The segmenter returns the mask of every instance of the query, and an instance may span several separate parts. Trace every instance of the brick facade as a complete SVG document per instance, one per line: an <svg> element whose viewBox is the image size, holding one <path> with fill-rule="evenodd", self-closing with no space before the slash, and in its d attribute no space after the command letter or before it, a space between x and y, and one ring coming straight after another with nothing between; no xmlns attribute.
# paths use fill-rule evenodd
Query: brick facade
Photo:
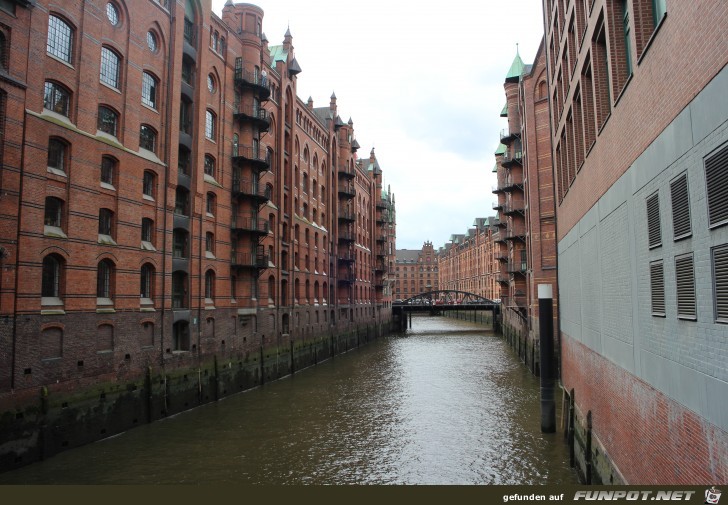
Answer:
<svg viewBox="0 0 728 505"><path fill-rule="evenodd" d="M440 289L437 256L430 241L424 243L421 250L396 250L394 293L393 296L395 300L405 300L420 294L436 291Z"/></svg>
<svg viewBox="0 0 728 505"><path fill-rule="evenodd" d="M544 5L554 167L558 247L562 365L562 384L573 402L570 433L582 433L583 426L596 443L584 443L584 437L573 438L580 467L588 482L643 484L690 484L727 481L728 417L715 401L726 396L727 367L723 364L728 333L720 307L725 296L717 257L728 242L725 222L709 220L708 160L727 149L728 106L723 95L728 81L728 47L724 42L728 11L725 2L616 1L546 0Z"/></svg>
<svg viewBox="0 0 728 505"><path fill-rule="evenodd" d="M499 299L500 293L498 282L499 266L493 236L497 222L493 217L488 218L477 218L467 234L459 235L452 235L449 243L439 249L437 257L439 272L439 282L443 290L453 290L473 293L490 300Z"/></svg>
<svg viewBox="0 0 728 505"><path fill-rule="evenodd" d="M391 319L392 279L396 225L393 194L382 186L382 170L373 152L360 159L352 121L341 121L335 96L322 108L295 95L300 68L289 31L279 46L270 46L262 31L263 11L254 5L226 3L221 18L211 12L211 1L111 1L47 3L4 2L0 8L1 49L0 92L2 159L2 270L0 302L0 408L22 408L24 395L34 399L42 387L72 392L95 383L142 379L150 368L171 373L215 359L247 358L269 348L293 349L300 341L365 327L385 328Z"/></svg>

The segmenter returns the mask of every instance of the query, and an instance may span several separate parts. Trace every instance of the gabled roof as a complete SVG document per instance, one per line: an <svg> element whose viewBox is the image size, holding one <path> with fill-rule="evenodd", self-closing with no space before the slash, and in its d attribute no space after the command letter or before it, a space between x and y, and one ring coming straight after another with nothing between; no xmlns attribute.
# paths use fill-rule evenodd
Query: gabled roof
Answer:
<svg viewBox="0 0 728 505"><path fill-rule="evenodd" d="M411 262L415 263L418 259L421 252L421 250L417 250L397 249L396 252L396 262Z"/></svg>
<svg viewBox="0 0 728 505"><path fill-rule="evenodd" d="M325 126L327 120L333 120L333 113L329 107L320 107L318 108L313 108L314 113Z"/></svg>
<svg viewBox="0 0 728 505"><path fill-rule="evenodd" d="M504 144L500 143L495 153L495 155L501 155L506 153L507 149L507 148Z"/></svg>
<svg viewBox="0 0 728 505"><path fill-rule="evenodd" d="M508 104L506 103L503 108L500 114L500 117L508 117Z"/></svg>

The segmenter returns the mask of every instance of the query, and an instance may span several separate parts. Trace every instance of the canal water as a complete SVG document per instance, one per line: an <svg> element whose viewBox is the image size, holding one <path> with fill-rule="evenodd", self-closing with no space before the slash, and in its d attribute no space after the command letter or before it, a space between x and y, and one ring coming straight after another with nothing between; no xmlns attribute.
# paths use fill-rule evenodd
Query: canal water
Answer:
<svg viewBox="0 0 728 505"><path fill-rule="evenodd" d="M569 468L568 451L561 434L541 434L539 384L502 340L481 325L440 317L414 317L413 327L404 334L387 337L291 376L153 424L141 426L120 435L56 455L48 460L0 475L0 484L485 484L578 484L574 472Z"/></svg>

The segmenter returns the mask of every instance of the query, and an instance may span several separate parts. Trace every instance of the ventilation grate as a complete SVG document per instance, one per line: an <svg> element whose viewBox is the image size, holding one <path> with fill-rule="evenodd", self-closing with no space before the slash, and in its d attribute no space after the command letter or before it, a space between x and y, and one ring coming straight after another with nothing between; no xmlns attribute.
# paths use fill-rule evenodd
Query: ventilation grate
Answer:
<svg viewBox="0 0 728 505"><path fill-rule="evenodd" d="M661 245L660 209L659 206L659 194L655 194L647 199L647 214L648 236L648 240L649 248L654 248Z"/></svg>
<svg viewBox="0 0 728 505"><path fill-rule="evenodd" d="M671 193L674 241L691 236L691 224L687 173L683 175L671 183Z"/></svg>
<svg viewBox="0 0 728 505"><path fill-rule="evenodd" d="M713 267L714 281L715 299L716 321L728 322L728 246L724 246L713 250Z"/></svg>
<svg viewBox="0 0 728 505"><path fill-rule="evenodd" d="M665 315L665 304L664 281L664 269L662 261L650 263L650 278L651 288L652 310L652 315L663 316Z"/></svg>
<svg viewBox="0 0 728 505"><path fill-rule="evenodd" d="M728 223L728 145L709 158L705 160L706 179L709 221L711 227Z"/></svg>
<svg viewBox="0 0 728 505"><path fill-rule="evenodd" d="M693 262L693 254L677 257L675 261L676 272L677 298L678 318L692 319L696 319L696 307L695 284Z"/></svg>

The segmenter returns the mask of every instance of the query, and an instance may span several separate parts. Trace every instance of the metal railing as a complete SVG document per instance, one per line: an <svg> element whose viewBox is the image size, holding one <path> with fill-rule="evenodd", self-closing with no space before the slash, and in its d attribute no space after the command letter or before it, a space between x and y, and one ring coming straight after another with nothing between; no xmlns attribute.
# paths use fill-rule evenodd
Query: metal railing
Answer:
<svg viewBox="0 0 728 505"><path fill-rule="evenodd" d="M232 190L234 194L239 194L245 196L251 196L256 197L262 200L270 200L272 196L272 188L266 185L261 185L254 180L240 179L234 178L233 183Z"/></svg>
<svg viewBox="0 0 728 505"><path fill-rule="evenodd" d="M190 45L195 46L196 42L196 33L194 25L192 21L185 17L184 22L184 38Z"/></svg>
<svg viewBox="0 0 728 505"><path fill-rule="evenodd" d="M265 145L253 146L234 146L232 156L234 158L239 158L265 163L269 165L271 161L270 154Z"/></svg>
<svg viewBox="0 0 728 505"><path fill-rule="evenodd" d="M235 230L255 232L265 234L269 233L270 227L269 222L264 219L259 219L254 217L240 216L234 216L230 227Z"/></svg>
<svg viewBox="0 0 728 505"><path fill-rule="evenodd" d="M269 259L267 255L258 253L239 253L233 252L231 255L231 263L233 266L240 267L255 268L264 269L268 267Z"/></svg>

